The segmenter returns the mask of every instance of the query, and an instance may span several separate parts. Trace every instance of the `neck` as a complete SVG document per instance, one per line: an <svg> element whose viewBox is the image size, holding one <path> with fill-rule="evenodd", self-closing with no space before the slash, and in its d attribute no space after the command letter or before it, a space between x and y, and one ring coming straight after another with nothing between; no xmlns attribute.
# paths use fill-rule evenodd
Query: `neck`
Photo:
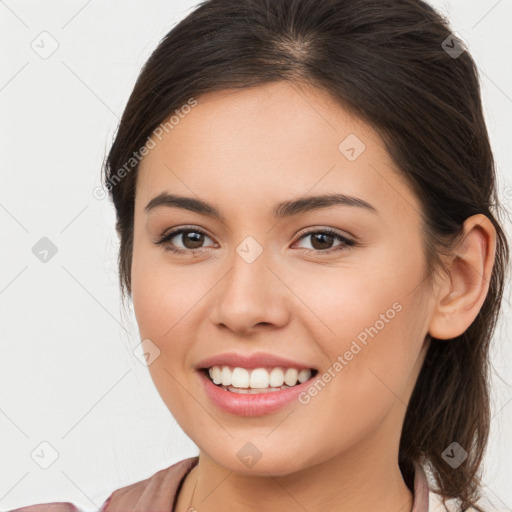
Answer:
<svg viewBox="0 0 512 512"><path fill-rule="evenodd" d="M187 476L178 498L176 512L185 512L193 510L204 512L235 509L239 512L252 512L263 509L267 512L295 512L300 509L309 512L359 512L363 510L379 510L379 512L412 512L413 494L406 484L400 471L395 453L391 449L386 452L369 450L367 445L363 451L354 446L350 453L344 452L340 455L283 476L263 475L249 475L237 473L219 465L205 453L201 452L198 463Z"/></svg>

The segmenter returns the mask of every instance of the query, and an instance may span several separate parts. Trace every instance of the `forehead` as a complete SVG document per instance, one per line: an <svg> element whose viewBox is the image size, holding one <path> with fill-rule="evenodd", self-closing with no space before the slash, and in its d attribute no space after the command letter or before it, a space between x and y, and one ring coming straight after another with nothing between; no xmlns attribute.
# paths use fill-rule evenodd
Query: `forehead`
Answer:
<svg viewBox="0 0 512 512"><path fill-rule="evenodd" d="M196 98L198 103L158 137L153 135L154 146L142 160L137 181L136 210L141 212L149 200L164 191L197 196L220 205L228 203L233 207L259 204L268 208L277 201L312 193L319 194L336 192L358 196L376 206L379 210L394 209L395 213L402 214L419 209L418 202L386 150L382 141L372 127L348 112L325 91L309 86L280 82L241 90L230 90L211 93Z"/></svg>

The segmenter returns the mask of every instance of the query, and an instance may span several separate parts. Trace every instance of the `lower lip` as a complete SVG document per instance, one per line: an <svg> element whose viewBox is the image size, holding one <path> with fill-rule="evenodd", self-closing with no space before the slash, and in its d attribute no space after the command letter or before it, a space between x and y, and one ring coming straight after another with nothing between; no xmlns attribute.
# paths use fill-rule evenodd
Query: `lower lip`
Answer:
<svg viewBox="0 0 512 512"><path fill-rule="evenodd" d="M271 413L280 409L297 399L297 396L311 385L314 377L298 385L278 391L272 391L254 394L243 394L227 391L213 383L206 375L203 371L198 371L201 383L208 397L220 408L226 412L241 416L258 416Z"/></svg>

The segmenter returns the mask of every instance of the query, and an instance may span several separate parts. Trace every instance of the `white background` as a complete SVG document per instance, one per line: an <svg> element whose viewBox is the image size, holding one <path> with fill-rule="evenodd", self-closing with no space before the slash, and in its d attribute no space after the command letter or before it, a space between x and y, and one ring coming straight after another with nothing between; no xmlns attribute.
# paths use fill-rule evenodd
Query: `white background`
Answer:
<svg viewBox="0 0 512 512"><path fill-rule="evenodd" d="M197 4L193 1L31 1L9 0L0 3L0 36L3 54L0 66L1 149L0 223L2 228L0 269L1 344L0 457L0 511L48 501L70 501L87 510L96 510L114 489L143 479L181 459L196 455L198 450L177 425L157 393L147 370L132 353L140 341L132 310L121 311L116 262L118 242L114 227L114 209L107 199L96 200L91 191L100 184L100 168L139 70L162 37ZM449 17L453 29L465 39L480 71L484 107L499 174L501 198L507 208L512 210L512 61L512 0L437 0L430 3ZM512 510L512 365L510 305L504 300L504 319L495 337L493 351L493 418L489 448L484 465L484 480L489 498L503 510ZM37 259L31 249L43 237L49 237L58 251L46 264ZM30 46L45 37L45 48L51 48L51 38L40 33L46 30L59 47L45 60ZM53 450L40 444L47 441L59 455L49 469L42 469L34 460L48 461Z"/></svg>

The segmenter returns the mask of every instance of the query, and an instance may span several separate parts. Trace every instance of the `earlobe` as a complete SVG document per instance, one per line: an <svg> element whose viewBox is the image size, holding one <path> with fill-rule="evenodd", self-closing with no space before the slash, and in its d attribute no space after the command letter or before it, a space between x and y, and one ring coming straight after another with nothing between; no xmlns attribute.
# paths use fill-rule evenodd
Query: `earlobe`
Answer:
<svg viewBox="0 0 512 512"><path fill-rule="evenodd" d="M459 247L455 249L448 272L444 277L439 287L435 308L428 331L432 337L440 339L450 339L458 336L465 332L477 316L487 295L495 257L496 231L490 219L482 214L478 214L468 218L464 223L464 235Z"/></svg>

